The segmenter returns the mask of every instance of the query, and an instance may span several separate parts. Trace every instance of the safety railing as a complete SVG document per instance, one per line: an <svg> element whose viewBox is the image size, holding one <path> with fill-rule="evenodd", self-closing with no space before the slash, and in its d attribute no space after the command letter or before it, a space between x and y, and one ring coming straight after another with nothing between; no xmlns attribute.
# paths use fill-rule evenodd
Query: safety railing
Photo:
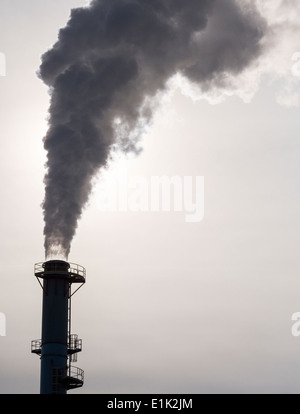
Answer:
<svg viewBox="0 0 300 414"><path fill-rule="evenodd" d="M62 381L67 390L77 388L82 386L84 381L84 371L78 367L70 366L67 369L67 375Z"/></svg>
<svg viewBox="0 0 300 414"><path fill-rule="evenodd" d="M41 352L42 340L40 339L36 340L32 340L31 343L31 351L32 353L41 354Z"/></svg>
<svg viewBox="0 0 300 414"><path fill-rule="evenodd" d="M51 265L47 269L45 265L48 262L39 262L34 265L34 272L35 276L42 278L46 276L57 275L63 275L68 277L71 281L76 282L84 283L86 278L86 271L84 267L78 264L56 260L58 261L53 260L55 261L51 261Z"/></svg>
<svg viewBox="0 0 300 414"><path fill-rule="evenodd" d="M77 334L71 334L70 336L69 334L68 347L69 353L76 352L80 352L82 349L82 339L79 339Z"/></svg>
<svg viewBox="0 0 300 414"><path fill-rule="evenodd" d="M84 371L81 369L77 367L73 366L69 366L68 369L68 375L69 377L81 382L85 381L84 380Z"/></svg>

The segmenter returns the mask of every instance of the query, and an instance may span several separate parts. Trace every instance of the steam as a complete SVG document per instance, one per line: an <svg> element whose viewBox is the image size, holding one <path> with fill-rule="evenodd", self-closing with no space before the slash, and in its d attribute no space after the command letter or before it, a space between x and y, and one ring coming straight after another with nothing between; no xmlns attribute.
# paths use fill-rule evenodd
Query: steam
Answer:
<svg viewBox="0 0 300 414"><path fill-rule="evenodd" d="M90 194L92 179L98 171L106 166L114 148L120 148L124 151L139 151L138 144L144 126L152 120L154 98L166 89L168 80L177 73L198 85L204 92L217 86L226 85L230 76L238 75L260 56L266 23L257 10L246 1L230 0L93 0L89 6L72 10L70 19L66 27L60 30L58 40L52 48L43 55L39 75L49 87L51 98L49 113L49 128L43 142L47 153L47 172L45 176L45 198L43 204L45 225L44 229L46 257L60 253L67 259L77 225Z"/></svg>

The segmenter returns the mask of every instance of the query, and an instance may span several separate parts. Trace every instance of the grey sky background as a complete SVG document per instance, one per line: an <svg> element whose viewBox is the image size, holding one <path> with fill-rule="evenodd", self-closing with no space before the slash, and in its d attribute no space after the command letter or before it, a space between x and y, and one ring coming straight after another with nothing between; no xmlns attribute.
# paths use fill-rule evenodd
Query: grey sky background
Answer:
<svg viewBox="0 0 300 414"><path fill-rule="evenodd" d="M75 393L212 393L245 392L298 393L300 386L300 339L291 335L292 313L300 311L299 256L299 215L300 147L298 138L300 77L292 75L292 55L299 50L299 6L297 1L266 1L257 3L272 28L267 39L267 52L246 72L234 79L235 88L215 90L209 95L200 95L195 89L182 91L174 88L163 101L142 140L143 152L137 157L119 157L102 179L99 175L73 241L69 260L87 267L87 283L73 298L73 332L83 339L83 352L79 354L77 366L85 370L85 385ZM82 6L84 1L0 0L0 51L6 55L6 77L0 77L1 160L0 165L1 193L1 272L0 311L6 315L7 335L0 338L0 393L39 393L40 360L30 353L30 341L41 336L41 290L33 274L33 264L44 260L42 203L45 155L41 139L46 134L49 97L46 86L36 76L42 54L55 43L59 29L67 23L71 8ZM205 217L201 223L185 223L184 213L100 212L98 202L106 177L122 168L131 176L205 176Z"/></svg>

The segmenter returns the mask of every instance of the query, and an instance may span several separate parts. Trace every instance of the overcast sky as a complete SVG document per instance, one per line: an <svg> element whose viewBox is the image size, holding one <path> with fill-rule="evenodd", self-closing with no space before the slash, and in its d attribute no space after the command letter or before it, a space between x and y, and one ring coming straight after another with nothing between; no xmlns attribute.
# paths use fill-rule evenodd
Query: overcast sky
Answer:
<svg viewBox="0 0 300 414"><path fill-rule="evenodd" d="M119 154L105 173L94 178L93 190L78 226L68 259L85 267L87 271L87 282L73 298L72 330L83 339L83 352L79 354L76 365L85 371L85 385L75 393L240 393L245 392L298 393L300 388L300 338L292 335L292 313L300 311L299 253L300 197L300 146L299 142L300 70L297 54L300 50L299 4L297 0L254 1L267 27L262 42L262 50L241 72L231 74L228 83L215 85L206 91L177 78L172 80L140 142L143 150L138 156ZM5 76L0 76L0 127L1 231L0 248L1 266L0 312L6 316L6 336L0 336L0 393L39 393L40 359L30 352L30 341L41 337L41 307L42 291L33 274L33 264L44 260L43 214L44 182L46 154L43 148L43 138L47 132L47 122L50 99L47 87L37 75L42 55L56 42L59 29L66 25L71 9L87 4L82 0L0 0L0 52L6 56ZM205 213L202 222L186 223L185 212L162 212L101 211L101 194L111 191L112 179L120 173L129 177L143 177L148 183L153 176L203 176L205 181ZM237 1L245 14L250 13L247 0ZM205 33L213 35L213 26L207 26Z"/></svg>

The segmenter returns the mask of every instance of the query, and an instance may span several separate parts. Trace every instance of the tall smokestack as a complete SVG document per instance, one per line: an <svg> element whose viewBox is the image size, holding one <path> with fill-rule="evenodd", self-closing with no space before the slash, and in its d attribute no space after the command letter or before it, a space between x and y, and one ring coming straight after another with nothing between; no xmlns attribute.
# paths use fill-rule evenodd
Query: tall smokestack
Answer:
<svg viewBox="0 0 300 414"><path fill-rule="evenodd" d="M85 283L85 269L81 266L59 260L52 260L44 263L39 263L35 265L35 274L43 290L42 333L42 339L32 341L32 352L41 356L40 394L66 394L67 390L83 386L83 371L76 367L71 366L71 362L77 361L77 353L81 351L82 340L78 339L77 335L71 334L71 308L72 284L80 284L76 290Z"/></svg>

